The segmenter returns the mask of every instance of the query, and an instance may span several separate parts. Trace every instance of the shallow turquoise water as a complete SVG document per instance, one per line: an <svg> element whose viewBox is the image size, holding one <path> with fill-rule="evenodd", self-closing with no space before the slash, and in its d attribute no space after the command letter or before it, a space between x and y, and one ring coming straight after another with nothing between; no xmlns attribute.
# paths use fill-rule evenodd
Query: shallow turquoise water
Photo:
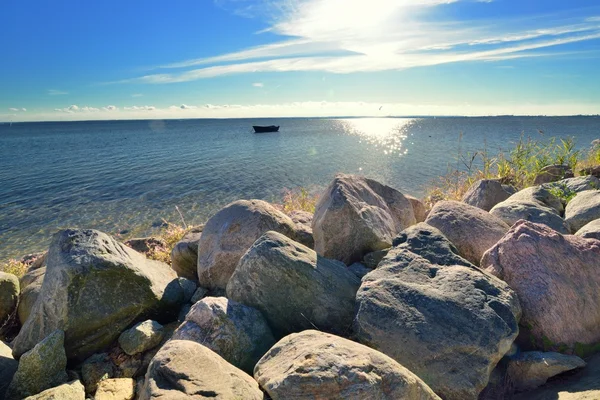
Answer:
<svg viewBox="0 0 600 400"><path fill-rule="evenodd" d="M114 234L121 232L148 234L163 220L180 222L175 206L179 207L188 223L201 223L222 206L238 198L257 198L275 201L280 199L285 188L307 187L317 191L328 183L336 172L363 174L398 188L404 192L419 196L428 182L446 172L448 164L455 165L459 146L463 152L486 148L491 152L510 147L523 132L535 138L557 136L574 136L578 145L584 147L600 135L600 118L587 117L533 118L504 117L500 118L296 119L71 122L0 125L0 260L44 249L52 233L61 227L74 226L95 228ZM252 134L251 125L281 125L280 133Z"/></svg>

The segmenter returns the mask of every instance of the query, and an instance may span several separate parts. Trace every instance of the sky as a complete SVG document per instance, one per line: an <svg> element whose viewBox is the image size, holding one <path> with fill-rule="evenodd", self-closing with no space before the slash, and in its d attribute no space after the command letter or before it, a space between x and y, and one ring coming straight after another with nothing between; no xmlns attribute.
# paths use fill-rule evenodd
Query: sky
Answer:
<svg viewBox="0 0 600 400"><path fill-rule="evenodd" d="M1 0L0 5L0 121L94 120L113 119L353 116L474 115L555 115L600 114L600 2L596 0L187 0L114 0L92 1L70 0Z"/></svg>

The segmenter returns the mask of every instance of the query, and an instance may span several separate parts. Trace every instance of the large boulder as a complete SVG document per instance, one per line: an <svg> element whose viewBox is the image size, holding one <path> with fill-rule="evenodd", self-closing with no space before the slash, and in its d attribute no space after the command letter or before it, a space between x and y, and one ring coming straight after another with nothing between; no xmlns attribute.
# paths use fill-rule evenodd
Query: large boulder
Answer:
<svg viewBox="0 0 600 400"><path fill-rule="evenodd" d="M570 232L569 224L552 208L544 206L541 202L519 201L510 199L496 205L490 210L490 214L497 217L503 221L510 227L519 220L525 220L546 225L560 233L567 234Z"/></svg>
<svg viewBox="0 0 600 400"><path fill-rule="evenodd" d="M515 391L522 391L534 389L546 383L548 379L558 374L578 368L583 368L586 364L584 360L574 355L569 355L553 352L544 352L532 351L530 352L522 352L515 356L510 358L507 371L508 377L512 383Z"/></svg>
<svg viewBox="0 0 600 400"><path fill-rule="evenodd" d="M600 190L589 190L578 193L567 205L565 209L565 219L570 225L572 233L574 233L593 220L600 218Z"/></svg>
<svg viewBox="0 0 600 400"><path fill-rule="evenodd" d="M404 232L403 237L374 271L363 277L361 287L357 295L357 310L354 324L356 337L359 341L388 355L417 375L444 399L454 400L475 399L487 384L492 369L510 348L518 333L518 322L521 312L516 295L507 284L492 276L484 273L453 252L453 246L437 231L422 224Z"/></svg>
<svg viewBox="0 0 600 400"><path fill-rule="evenodd" d="M534 181L534 185L539 185L547 183L555 182L567 178L573 178L574 176L573 172L570 166L557 164L555 165L549 165L542 168L539 173L535 176Z"/></svg>
<svg viewBox="0 0 600 400"><path fill-rule="evenodd" d="M83 360L95 352L104 348L114 341L124 329L133 323L151 317L164 318L175 316L183 299L183 291L174 272L166 264L148 259L102 232L91 230L66 229L54 235L48 254L46 272L40 293L30 315L13 343L13 350L16 358L33 347L55 329L65 330L66 353L69 359Z"/></svg>
<svg viewBox="0 0 600 400"><path fill-rule="evenodd" d="M442 201L437 203L430 212L425 222L430 225L440 230L456 247L461 256L478 266L483 253L501 239L508 230L509 226L498 218L479 208L464 203L453 201Z"/></svg>
<svg viewBox="0 0 600 400"><path fill-rule="evenodd" d="M541 185L539 186L535 186L529 187L515 193L508 198L507 201L525 202L536 203L541 203L545 206L554 210L561 216L564 212L564 201L556 195L556 191L552 190L552 187L547 187L547 185Z"/></svg>
<svg viewBox="0 0 600 400"><path fill-rule="evenodd" d="M12 349L7 345L4 342L0 341L0 399L4 399L5 393L18 367L18 361L14 360L12 356Z"/></svg>
<svg viewBox="0 0 600 400"><path fill-rule="evenodd" d="M291 219L268 203L260 200L240 200L226 206L209 219L205 226L199 242L197 271L200 286L212 289L224 289L237 265L239 260L258 238L267 231L277 231L293 239L297 239L295 224Z"/></svg>
<svg viewBox="0 0 600 400"><path fill-rule="evenodd" d="M497 204L505 200L511 196L511 193L505 190L501 183L497 180L491 179L482 179L473 183L463 197L462 201L468 204L482 209L488 211Z"/></svg>
<svg viewBox="0 0 600 400"><path fill-rule="evenodd" d="M173 248L171 254L171 267L180 277L184 277L193 281L198 282L198 274L197 270L198 266L198 246L200 238L202 234L202 228L193 229L184 236Z"/></svg>
<svg viewBox="0 0 600 400"><path fill-rule="evenodd" d="M251 247L241 260L227 286L227 297L231 299L255 308L262 312L276 336L281 337L291 333L314 328L332 333L347 334L352 324L356 292L360 284L360 279L341 262L317 256L316 252L276 232L267 232Z"/></svg>
<svg viewBox="0 0 600 400"><path fill-rule="evenodd" d="M275 342L273 335L265 319L259 311L224 297L207 297L194 304L188 313L184 322L174 333L173 340L191 340L206 346L218 354L231 364L251 374L254 367L259 360Z"/></svg>
<svg viewBox="0 0 600 400"><path fill-rule="evenodd" d="M555 350L567 348L573 349L578 344L591 345L600 341L600 298L598 289L600 285L600 242L571 235L562 235L543 225L519 220L501 240L483 256L481 267L508 283L517 292L523 311L521 325L527 330L531 340L540 348Z"/></svg>
<svg viewBox="0 0 600 400"><path fill-rule="evenodd" d="M313 214L306 211L300 210L295 210L291 212L290 211L289 216L296 225L297 240L305 245L310 248L314 248L314 239L313 235L312 226Z"/></svg>
<svg viewBox="0 0 600 400"><path fill-rule="evenodd" d="M399 191L370 179L353 175L338 174L322 195L317 205L312 225L316 252L323 257L342 261L348 265L361 260L363 256L367 253L390 247L393 237L398 233L409 226L415 224L416 220L411 202Z"/></svg>
<svg viewBox="0 0 600 400"><path fill-rule="evenodd" d="M19 279L14 275L0 271L0 329L6 320L12 314L16 307L18 302L20 290Z"/></svg>
<svg viewBox="0 0 600 400"><path fill-rule="evenodd" d="M254 379L228 363L218 355L206 347L193 341L179 340L172 340L162 347L152 360L145 377L144 385L139 396L139 400L162 399L206 399L210 398L225 399L263 400L263 394Z"/></svg>
<svg viewBox="0 0 600 400"><path fill-rule="evenodd" d="M24 325L31 312L39 294L41 291L42 285L46 271L46 266L35 269L31 269L24 275L20 278L20 290L19 303L17 311L19 320L22 326Z"/></svg>
<svg viewBox="0 0 600 400"><path fill-rule="evenodd" d="M19 400L29 396L35 395L45 390L67 382L68 378L66 371L67 359L64 348L64 341L65 337L64 332L57 330L52 333L36 345L33 349L22 355L18 368L6 393L6 400Z"/></svg>
<svg viewBox="0 0 600 400"><path fill-rule="evenodd" d="M298 399L346 399L413 400L440 399L424 382L407 369L389 357L375 350L343 338L313 330L308 330L300 333L292 334L282 339L260 360L255 369L254 375L259 384L273 400Z"/></svg>
<svg viewBox="0 0 600 400"><path fill-rule="evenodd" d="M580 236L584 238L600 239L600 219L595 219L585 225L574 234Z"/></svg>
<svg viewBox="0 0 600 400"><path fill-rule="evenodd" d="M74 379L74 381L67 383L45 390L38 394L25 398L25 400L85 400L85 393L84 388L80 381Z"/></svg>
<svg viewBox="0 0 600 400"><path fill-rule="evenodd" d="M544 185L549 188L555 187L560 189L565 192L570 193L578 193L589 190L600 189L600 179L596 177L592 176L580 176L572 178L566 179Z"/></svg>

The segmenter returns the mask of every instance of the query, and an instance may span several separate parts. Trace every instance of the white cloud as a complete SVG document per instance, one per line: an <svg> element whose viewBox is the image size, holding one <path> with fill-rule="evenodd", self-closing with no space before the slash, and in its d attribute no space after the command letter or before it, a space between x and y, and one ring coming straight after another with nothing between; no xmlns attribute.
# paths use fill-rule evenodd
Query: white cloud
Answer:
<svg viewBox="0 0 600 400"><path fill-rule="evenodd" d="M25 108L21 108L21 111L25 112L28 110Z"/></svg>
<svg viewBox="0 0 600 400"><path fill-rule="evenodd" d="M28 110L25 108L16 108L12 107L7 109L12 112L24 112Z"/></svg>
<svg viewBox="0 0 600 400"><path fill-rule="evenodd" d="M48 93L47 94L52 96L61 95L66 95L69 93L64 91L53 89L48 89Z"/></svg>
<svg viewBox="0 0 600 400"><path fill-rule="evenodd" d="M102 108L103 110L108 111L114 111L118 110L118 107L117 107L113 105L109 105L107 106Z"/></svg>
<svg viewBox="0 0 600 400"><path fill-rule="evenodd" d="M130 107L123 107L124 110L129 111L152 111L156 109L154 106L132 106Z"/></svg>
<svg viewBox="0 0 600 400"><path fill-rule="evenodd" d="M182 104L179 108L183 110L191 109L195 109L198 107L190 105Z"/></svg>
<svg viewBox="0 0 600 400"><path fill-rule="evenodd" d="M255 82L257 83L253 83L252 86L255 87L261 88L264 87L264 84L260 82Z"/></svg>
<svg viewBox="0 0 600 400"><path fill-rule="evenodd" d="M79 113L94 113L100 111L100 109L95 107L85 106L72 105L64 108L55 108L54 110L59 112L72 114Z"/></svg>
<svg viewBox="0 0 600 400"><path fill-rule="evenodd" d="M440 20L439 6L450 7L459 0L290 0L283 1L265 0L219 0L218 4L227 9L234 9L244 15L269 18L269 33L277 35L282 39L274 43L206 58L193 59L160 66L160 69L199 68L182 72L156 73L119 82L160 84L191 81L225 75L261 72L318 71L345 73L395 70L459 62L491 61L544 56L561 56L555 48L566 44L600 39L600 17L581 18L577 20L567 16L533 16L527 20L489 19L466 21L450 17ZM480 7L488 7L485 0Z"/></svg>
<svg viewBox="0 0 600 400"><path fill-rule="evenodd" d="M8 108L9 111L17 112L20 110L17 108Z"/></svg>

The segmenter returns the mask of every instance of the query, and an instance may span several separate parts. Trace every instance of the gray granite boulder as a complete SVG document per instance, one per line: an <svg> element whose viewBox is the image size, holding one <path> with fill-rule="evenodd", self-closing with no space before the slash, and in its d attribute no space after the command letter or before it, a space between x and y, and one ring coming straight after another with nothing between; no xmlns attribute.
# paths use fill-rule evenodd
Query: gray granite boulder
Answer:
<svg viewBox="0 0 600 400"><path fill-rule="evenodd" d="M162 341L164 334L163 326L157 322L152 320L147 320L138 323L131 328L125 331L119 336L118 341L121 348L129 355L133 355L144 352L157 346Z"/></svg>
<svg viewBox="0 0 600 400"><path fill-rule="evenodd" d="M332 333L347 334L351 326L354 314L355 296L361 282L343 263L318 256L316 252L276 232L267 232L252 246L240 261L227 286L227 297L231 299L257 309L265 316L276 337L281 337L291 333L314 328Z"/></svg>
<svg viewBox="0 0 600 400"><path fill-rule="evenodd" d="M4 399L5 393L18 367L18 361L14 360L12 356L12 349L7 345L4 342L0 341L0 399Z"/></svg>
<svg viewBox="0 0 600 400"><path fill-rule="evenodd" d="M14 311L17 306L19 297L20 289L19 279L14 275L0 271L0 329L3 324Z"/></svg>
<svg viewBox="0 0 600 400"><path fill-rule="evenodd" d="M24 275L20 278L20 292L18 310L19 321L24 325L32 310L41 290L46 270L46 266L35 269L31 269Z"/></svg>
<svg viewBox="0 0 600 400"><path fill-rule="evenodd" d="M507 373L516 391L522 391L534 389L546 383L548 379L558 374L578 368L583 368L586 364L584 360L574 355L569 355L552 352L544 352L532 351L530 352L522 352L510 358L508 365Z"/></svg>
<svg viewBox="0 0 600 400"><path fill-rule="evenodd" d="M10 384L6 393L6 400L19 400L29 396L35 395L45 390L67 382L68 378L66 371L67 359L64 347L64 332L56 330L40 342L32 349L21 356L18 368Z"/></svg>
<svg viewBox="0 0 600 400"><path fill-rule="evenodd" d="M490 214L499 218L509 226L514 225L518 220L523 220L546 225L560 233L567 234L570 232L569 224L552 208L544 206L541 202L519 201L510 199L496 205L490 210Z"/></svg>
<svg viewBox="0 0 600 400"><path fill-rule="evenodd" d="M598 290L600 283L600 242L571 235L562 235L543 225L519 220L501 240L484 255L481 266L510 285L519 297L523 312L521 323L529 342L547 350L574 349L576 344L589 345L600 342L600 298Z"/></svg>
<svg viewBox="0 0 600 400"><path fill-rule="evenodd" d="M149 317L164 318L175 318L183 299L183 291L174 272L166 264L148 259L102 232L91 230L66 229L55 234L49 249L46 271L41 290L29 317L13 343L14 354L17 358L57 328L65 331L65 348L68 358L81 361L112 343L127 326Z"/></svg>
<svg viewBox="0 0 600 400"><path fill-rule="evenodd" d="M146 374L144 384L139 396L139 400L162 399L205 399L209 398L224 399L263 400L264 396L253 378L228 363L216 353L202 345L192 341L182 340L171 340L161 348L152 360Z"/></svg>
<svg viewBox="0 0 600 400"><path fill-rule="evenodd" d="M590 222L600 218L600 190L586 190L578 193L567 205L565 209L565 219L570 225L572 233L574 233Z"/></svg>
<svg viewBox="0 0 600 400"><path fill-rule="evenodd" d="M573 178L565 179L555 182L544 185L549 188L556 187L560 188L567 192L572 192L579 193L583 191L592 190L596 190L600 189L600 179L596 177L592 176L579 176Z"/></svg>
<svg viewBox="0 0 600 400"><path fill-rule="evenodd" d="M453 243L459 251L460 255L475 265L479 265L480 260L483 253L501 239L510 227L500 219L481 209L464 203L453 201L442 201L435 204L430 212L425 222L441 231L443 235Z"/></svg>
<svg viewBox="0 0 600 400"><path fill-rule="evenodd" d="M534 185L539 185L547 183L555 182L567 178L573 178L574 176L572 169L567 165L563 165L558 164L554 165L549 165L542 168L539 173L535 176L534 181Z"/></svg>
<svg viewBox="0 0 600 400"><path fill-rule="evenodd" d="M564 212L564 203L562 199L556 196L555 191L545 185L540 186L534 186L526 188L510 196L507 200L508 201L539 203L554 210L557 214L562 215Z"/></svg>
<svg viewBox="0 0 600 400"><path fill-rule="evenodd" d="M275 342L273 335L265 319L259 311L224 297L206 297L193 305L186 317L185 321L174 333L173 340L191 340L206 346L218 354L231 364L247 372L251 373L257 362Z"/></svg>
<svg viewBox="0 0 600 400"><path fill-rule="evenodd" d="M199 242L197 270L200 286L210 289L224 289L235 269L239 260L258 238L267 231L277 231L293 239L297 239L296 226L291 219L268 203L260 200L240 200L226 206L209 219L205 226Z"/></svg>
<svg viewBox="0 0 600 400"><path fill-rule="evenodd" d="M474 182L462 198L462 201L468 204L482 209L488 211L497 204L505 200L511 196L511 193L507 192L498 180L488 179L485 179Z"/></svg>
<svg viewBox="0 0 600 400"><path fill-rule="evenodd" d="M84 388L80 381L75 380L68 383L63 384L46 390L38 394L31 396L25 398L25 400L85 400L85 395Z"/></svg>
<svg viewBox="0 0 600 400"><path fill-rule="evenodd" d="M585 225L576 232L575 235L580 236L584 238L600 239L600 219L595 219Z"/></svg>
<svg viewBox="0 0 600 400"><path fill-rule="evenodd" d="M315 251L321 256L342 261L348 265L361 260L365 254L389 247L394 236L405 228L416 223L414 212L411 202L399 191L370 179L353 175L338 174L330 184L320 198L317 205L312 225L315 244Z"/></svg>
<svg viewBox="0 0 600 400"><path fill-rule="evenodd" d="M303 244L310 248L314 248L314 239L313 235L312 226L313 214L306 211L298 210L293 211L288 214L292 220L296 225L296 232L298 241Z"/></svg>
<svg viewBox="0 0 600 400"><path fill-rule="evenodd" d="M486 386L492 369L510 348L518 333L518 322L521 312L517 296L506 283L481 271L455 253L452 244L437 231L422 224L408 230L377 268L364 277L357 296L357 309L354 325L355 337L361 342L388 355L417 375L442 398L452 400L475 399Z"/></svg>
<svg viewBox="0 0 600 400"><path fill-rule="evenodd" d="M193 281L198 282L197 268L198 262L198 246L200 238L202 234L203 227L194 229L189 232L178 242L175 245L171 252L171 267L180 277L184 277Z"/></svg>
<svg viewBox="0 0 600 400"><path fill-rule="evenodd" d="M409 195L404 195L410 202L413 207L414 215L415 215L416 223L423 222L424 222L427 216L427 209L425 205L421 200Z"/></svg>
<svg viewBox="0 0 600 400"><path fill-rule="evenodd" d="M340 337L313 330L308 330L300 333L292 334L282 339L260 360L255 369L254 377L273 400L298 399L323 399L356 400L370 399L389 400L441 400L420 378L389 357L368 347Z"/></svg>

